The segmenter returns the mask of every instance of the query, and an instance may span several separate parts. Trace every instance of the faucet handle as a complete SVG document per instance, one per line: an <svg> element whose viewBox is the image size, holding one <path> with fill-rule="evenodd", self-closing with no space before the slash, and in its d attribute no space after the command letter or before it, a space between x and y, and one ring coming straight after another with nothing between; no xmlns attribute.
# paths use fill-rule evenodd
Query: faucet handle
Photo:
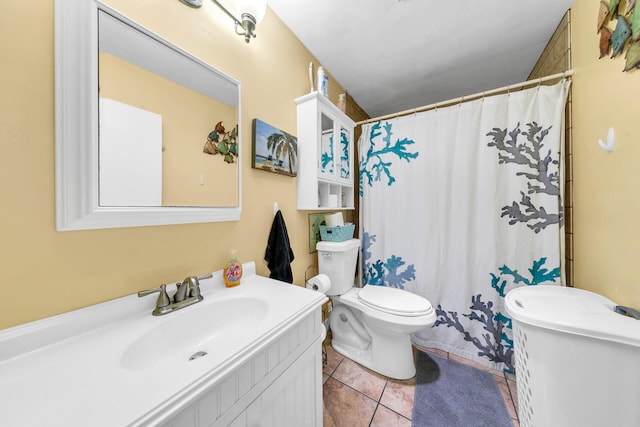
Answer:
<svg viewBox="0 0 640 427"><path fill-rule="evenodd" d="M201 297L200 286L199 281L202 280L208 279L213 277L213 273L211 273L203 275L192 278L194 279L191 285L191 290L190 294L192 297L196 297L200 298Z"/></svg>
<svg viewBox="0 0 640 427"><path fill-rule="evenodd" d="M143 297L151 294L159 291L159 295L156 304L156 308L160 308L168 306L171 302L166 290L166 285L164 284L159 287L151 289L138 292L138 297Z"/></svg>

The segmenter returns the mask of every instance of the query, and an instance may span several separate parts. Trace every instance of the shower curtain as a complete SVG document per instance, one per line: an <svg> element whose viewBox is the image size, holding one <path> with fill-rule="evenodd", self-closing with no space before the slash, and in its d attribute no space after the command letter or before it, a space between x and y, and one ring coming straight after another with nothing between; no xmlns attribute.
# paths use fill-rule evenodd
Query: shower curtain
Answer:
<svg viewBox="0 0 640 427"><path fill-rule="evenodd" d="M544 86L485 98L448 107L363 125L359 148L361 267L363 284L401 288L427 298L437 312L436 324L413 335L412 340L420 346L440 349L499 370L514 371L511 320L504 309L504 297L509 290L520 286L563 285L564 232L563 227L563 171L564 109L570 81L564 80L553 86Z"/></svg>

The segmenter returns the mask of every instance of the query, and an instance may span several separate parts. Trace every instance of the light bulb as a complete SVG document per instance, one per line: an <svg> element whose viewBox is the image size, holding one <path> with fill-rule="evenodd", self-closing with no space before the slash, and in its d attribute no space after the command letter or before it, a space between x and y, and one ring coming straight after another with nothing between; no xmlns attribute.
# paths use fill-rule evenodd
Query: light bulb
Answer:
<svg viewBox="0 0 640 427"><path fill-rule="evenodd" d="M238 16L240 16L244 13L251 14L255 19L257 25L263 19L266 11L266 0L235 0L235 9Z"/></svg>

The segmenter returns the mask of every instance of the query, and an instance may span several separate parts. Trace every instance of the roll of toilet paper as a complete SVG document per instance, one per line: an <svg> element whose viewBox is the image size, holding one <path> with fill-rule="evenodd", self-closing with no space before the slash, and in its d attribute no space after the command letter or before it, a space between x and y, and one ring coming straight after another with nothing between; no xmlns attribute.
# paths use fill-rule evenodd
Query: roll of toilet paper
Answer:
<svg viewBox="0 0 640 427"><path fill-rule="evenodd" d="M329 291L331 285L329 277L325 274L319 274L307 280L306 285L307 288L323 293L323 294Z"/></svg>
<svg viewBox="0 0 640 427"><path fill-rule="evenodd" d="M338 207L338 195L334 194L329 194L328 197L328 207L333 208Z"/></svg>
<svg viewBox="0 0 640 427"><path fill-rule="evenodd" d="M327 226L343 226L344 224L343 216L341 212L337 212L339 213L325 215L325 222Z"/></svg>

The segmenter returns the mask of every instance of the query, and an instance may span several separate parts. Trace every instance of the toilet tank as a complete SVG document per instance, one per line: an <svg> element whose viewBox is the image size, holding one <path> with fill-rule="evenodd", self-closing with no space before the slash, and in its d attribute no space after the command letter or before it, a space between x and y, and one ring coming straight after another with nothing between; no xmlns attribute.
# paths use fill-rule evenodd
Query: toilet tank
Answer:
<svg viewBox="0 0 640 427"><path fill-rule="evenodd" d="M319 273L323 273L327 275L331 282L331 288L326 294L330 296L343 294L353 287L360 243L358 239L352 239L341 242L321 241L316 244L316 249L318 253L318 263Z"/></svg>

